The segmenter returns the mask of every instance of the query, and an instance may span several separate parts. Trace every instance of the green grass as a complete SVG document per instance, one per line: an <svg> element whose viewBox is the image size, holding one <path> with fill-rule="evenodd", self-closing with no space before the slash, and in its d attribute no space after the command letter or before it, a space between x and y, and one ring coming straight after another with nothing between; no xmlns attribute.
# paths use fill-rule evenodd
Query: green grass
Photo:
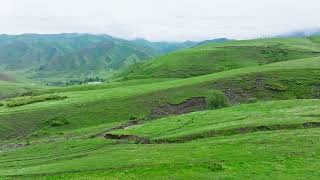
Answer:
<svg viewBox="0 0 320 180"><path fill-rule="evenodd" d="M170 80L175 80L171 78L160 78L158 79L138 79L123 81L119 81L115 80L108 82L104 82L100 84L91 84L75 85L71 86L55 87L45 88L32 90L32 94L37 95L52 93L63 92L85 91L98 90L104 89L103 90L107 89L123 87L127 87L139 85L148 84L159 82L162 82Z"/></svg>
<svg viewBox="0 0 320 180"><path fill-rule="evenodd" d="M4 73L0 73L0 100L3 99L29 94L29 96L32 92L32 90L44 89L46 88L30 80L28 80L20 76L18 76L15 74L6 72Z"/></svg>
<svg viewBox="0 0 320 180"><path fill-rule="evenodd" d="M144 40L139 40L129 41L105 35L75 34L53 34L49 35L29 34L21 35L1 35L0 40L0 70L14 71L29 78L41 82L59 85L68 84L75 84L100 79L108 79L116 72L128 66L175 50L192 46L195 43L155 43Z"/></svg>
<svg viewBox="0 0 320 180"><path fill-rule="evenodd" d="M57 93L60 96L67 96L67 99L56 101L41 102L13 108L0 107L0 113L1 139L9 139L33 136L34 133L41 136L61 134L61 132L105 124L128 121L132 117L143 118L150 114L151 109L158 107L166 103L171 103L175 104L180 103L191 97L208 96L213 89L219 89L224 90L224 88L233 87L234 82L227 86L220 86L214 87L215 83L226 82L230 78L249 76L262 73L277 75L285 81L289 78L295 78L292 84L286 84L288 90L280 92L271 90L259 91L255 94L251 95L259 100L294 99L299 97L314 98L318 97L318 84L314 84L318 82L319 71L315 68L320 67L320 62L319 58L311 58L284 62L263 66L238 69L224 72L186 79L135 85L87 91L76 91ZM71 123L58 127L47 127L46 122L61 117L66 119ZM294 76L295 70L308 72L302 75ZM250 95L247 99L236 101L238 102L245 102L249 100ZM287 74L283 72L292 72Z"/></svg>
<svg viewBox="0 0 320 180"><path fill-rule="evenodd" d="M196 112L188 114L160 119L148 122L144 124L134 126L126 130L120 130L112 132L114 134L127 134L148 137L154 139L177 138L188 135L197 134L210 131L217 130L232 129L246 127L267 126L277 124L301 124L307 122L320 122L320 100L298 100L294 101L290 100L291 101L275 101L237 106L211 111Z"/></svg>
<svg viewBox="0 0 320 180"><path fill-rule="evenodd" d="M221 43L213 43L188 49L177 51L142 64L134 66L123 74L126 79L164 77L184 78L208 74L239 68L263 65L277 62L319 56L320 54L320 44L316 41L306 38L301 38L293 39L287 38L285 39L264 39L245 41L233 41Z"/></svg>
<svg viewBox="0 0 320 180"><path fill-rule="evenodd" d="M25 80L16 80L2 76L0 83L0 93L6 93L0 103L0 179L127 179L318 179L320 160L319 126L320 108L320 57L306 58L318 55L319 45L318 36L309 38L273 39L227 42L220 44L213 43L174 53L166 57L176 56L180 63L168 62L166 68L162 69L163 63L157 60L150 64L158 64L159 72L153 70L146 74L147 79L130 79L130 77L95 85L86 85L62 87L42 87ZM206 97L205 109L213 109L176 116L172 115L164 117L151 116L154 108L166 105L174 109L174 105L184 102L193 97ZM107 133L116 136L142 137L150 141L135 141L129 139L113 140L103 138ZM121 129L113 129L136 118L140 124ZM9 101L22 102L21 106L7 107ZM58 101L49 100L45 97L69 97ZM193 63L194 58L202 59L204 63ZM217 65L214 70L210 63ZM25 86L28 93L22 92Z"/></svg>
<svg viewBox="0 0 320 180"><path fill-rule="evenodd" d="M318 128L312 129L286 130L264 132L259 132L230 136L223 136L212 138L206 138L180 144L123 144L103 139L75 139L46 143L35 144L19 149L1 152L0 161L0 177L18 179L142 179L166 179L170 178L177 179L193 178L198 179L205 179L209 177L235 179L251 178L256 179L276 178L285 179L316 179L320 175L318 169L320 157L318 153L320 149L319 139L320 133ZM169 119L158 120L151 122L142 134L167 132L168 128L173 127L178 124L175 120L194 117L194 128L187 127L181 131L190 131L195 132L202 128L216 124L221 128L240 126L247 126L254 123L259 124L297 123L297 121L314 121L319 114L319 100L294 100L286 101L263 103L233 107L219 110L200 112L202 116L195 116L196 113L181 116L174 119L169 124ZM153 129L150 124L163 122L158 129ZM239 120L239 116L248 116L246 120ZM306 119L302 120L296 118L299 116ZM226 118L222 120L216 116Z"/></svg>

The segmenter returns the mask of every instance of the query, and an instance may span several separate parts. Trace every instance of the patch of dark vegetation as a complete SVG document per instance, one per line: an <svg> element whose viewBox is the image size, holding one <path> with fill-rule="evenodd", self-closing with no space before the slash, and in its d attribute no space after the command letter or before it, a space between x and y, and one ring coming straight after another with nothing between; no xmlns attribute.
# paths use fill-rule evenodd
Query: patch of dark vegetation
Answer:
<svg viewBox="0 0 320 180"><path fill-rule="evenodd" d="M319 128L320 126L320 122L304 122L306 123L296 124L283 124L267 125L247 127L243 127L231 129L213 130L200 133L192 134L178 137L158 139L152 139L145 137L141 137L134 135L126 135L107 133L104 138L109 139L123 140L134 141L135 143L142 144L153 144L176 143L182 143L199 139L222 136L229 136L233 135L251 133L263 131L289 130L300 129L315 128Z"/></svg>
<svg viewBox="0 0 320 180"><path fill-rule="evenodd" d="M51 127L57 127L69 124L71 123L65 118L63 117L56 117L54 118L47 121L46 120L46 124L50 126Z"/></svg>
<svg viewBox="0 0 320 180"><path fill-rule="evenodd" d="M0 102L0 106L4 106L4 103Z"/></svg>
<svg viewBox="0 0 320 180"><path fill-rule="evenodd" d="M286 86L279 82L268 82L267 84L266 82L265 88L268 89L272 90L273 91L285 91L287 90L287 86Z"/></svg>
<svg viewBox="0 0 320 180"><path fill-rule="evenodd" d="M230 78L222 79L218 81L213 83L213 88L223 91L228 98L231 104L248 103L260 101L274 100L297 99L313 99L320 98L320 88L319 84L320 80L320 69L307 69L309 70L301 69L294 69L296 70L277 71L265 73L259 73L251 74L239 77Z"/></svg>
<svg viewBox="0 0 320 180"><path fill-rule="evenodd" d="M9 107L24 106L22 105L32 104L34 103L47 101L52 100L60 100L65 99L68 97L66 96L62 96L51 94L47 94L49 95L32 96L25 97L19 98L8 100L9 101L5 104Z"/></svg>
<svg viewBox="0 0 320 180"><path fill-rule="evenodd" d="M189 99L179 104L172 104L168 103L162 106L152 109L150 115L147 117L151 119L167 116L170 115L179 115L195 111L199 111L204 110L207 108L207 102L205 97L194 97Z"/></svg>
<svg viewBox="0 0 320 180"><path fill-rule="evenodd" d="M221 163L213 162L208 162L210 163L203 164L203 166L213 172L219 171L223 171L224 169Z"/></svg>
<svg viewBox="0 0 320 180"><path fill-rule="evenodd" d="M320 84L316 84L316 86L315 84L313 88L314 90L315 95L316 93L315 98L316 98L320 99Z"/></svg>
<svg viewBox="0 0 320 180"><path fill-rule="evenodd" d="M229 101L227 97L225 96L223 92L219 91L215 91L211 93L207 96L206 100L207 98L207 107L210 109L217 109L227 107L229 106Z"/></svg>

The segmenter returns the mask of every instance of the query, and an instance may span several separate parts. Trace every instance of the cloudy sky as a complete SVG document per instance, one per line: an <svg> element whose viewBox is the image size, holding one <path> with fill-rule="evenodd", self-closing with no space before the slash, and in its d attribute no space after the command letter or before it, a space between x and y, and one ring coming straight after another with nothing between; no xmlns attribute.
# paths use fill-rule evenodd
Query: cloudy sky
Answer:
<svg viewBox="0 0 320 180"><path fill-rule="evenodd" d="M239 39L256 38L256 37L267 36L298 30L320 28L320 0L0 0L0 34L43 33L52 33L73 32L103 34L108 34L119 37L129 39L140 37L155 41L164 40L168 41L197 40L211 39L215 38L224 37Z"/></svg>

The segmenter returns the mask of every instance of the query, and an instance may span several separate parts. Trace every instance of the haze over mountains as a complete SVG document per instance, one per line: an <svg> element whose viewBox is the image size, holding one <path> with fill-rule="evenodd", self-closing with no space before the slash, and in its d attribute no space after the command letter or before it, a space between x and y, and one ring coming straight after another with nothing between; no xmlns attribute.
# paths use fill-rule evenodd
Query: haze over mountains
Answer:
<svg viewBox="0 0 320 180"><path fill-rule="evenodd" d="M30 34L25 34L21 35L0 35L0 67L2 71L13 71L18 72L29 78L39 80L46 82L58 82L62 83L72 80L82 81L88 79L107 79L111 77L113 73L132 64L147 60L178 49L191 47L198 43L189 41L184 43L168 42L152 42L142 39L138 39L130 41L117 38L106 35L76 34L54 34L50 35Z"/></svg>
<svg viewBox="0 0 320 180"><path fill-rule="evenodd" d="M1 0L0 7L0 180L158 180L162 179L179 180L207 180L211 179L246 180L274 179L285 180L319 180L320 173L320 0L222 0L137 0Z"/></svg>
<svg viewBox="0 0 320 180"><path fill-rule="evenodd" d="M275 37L284 37L282 38L289 37L302 37L313 36L320 35L320 28L311 28L313 29L299 30L290 32L278 35Z"/></svg>
<svg viewBox="0 0 320 180"><path fill-rule="evenodd" d="M226 38L222 38L207 40L200 42L189 41L181 42L152 42L142 38L131 40L126 40L106 35L81 34L75 33L64 33L62 34L33 34L11 35L0 35L0 67L1 71L17 73L27 78L54 85L60 85L78 83L99 80L106 80L111 78L116 74L125 70L132 65L139 64L157 57L180 49L203 45L211 43L220 43L232 40ZM320 31L312 30L298 31L280 35L278 37L304 37L310 35L320 34Z"/></svg>

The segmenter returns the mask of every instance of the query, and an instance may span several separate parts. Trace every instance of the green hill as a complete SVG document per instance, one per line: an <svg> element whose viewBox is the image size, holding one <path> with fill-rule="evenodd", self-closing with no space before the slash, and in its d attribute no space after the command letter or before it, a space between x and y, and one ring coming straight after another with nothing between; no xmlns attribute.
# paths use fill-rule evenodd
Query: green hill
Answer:
<svg viewBox="0 0 320 180"><path fill-rule="evenodd" d="M175 52L136 67L137 68L151 64L158 64L161 68L142 75L128 73L127 78L102 83L60 87L39 86L14 74L0 73L0 87L2 93L4 86L6 94L0 101L0 179L130 179L207 179L211 177L223 179L317 179L320 175L318 169L320 162L319 150L320 104L320 76L319 37L291 39L270 39L206 44L188 49ZM200 57L197 61L212 61L204 56L198 56L203 50L224 57L213 63L221 68L218 72L208 68L205 72L196 68L202 65L184 57ZM183 64L172 63L168 71L162 69L163 63L160 59L164 57L174 57L187 60ZM99 58L100 46L91 49L92 58ZM222 63L224 59L234 66L228 66ZM184 69L190 65L194 65L195 70ZM133 71L147 73L147 68ZM24 87L28 87L27 93L21 93ZM43 71L53 73L50 69L43 68Z"/></svg>
<svg viewBox="0 0 320 180"><path fill-rule="evenodd" d="M165 103L178 104L183 102L193 97L205 97L210 98L211 95L216 95L216 90L224 91L231 104L235 104L244 102L274 100L285 99L308 98L319 98L320 91L319 86L320 62L319 58L306 59L289 61L262 66L237 69L208 75L185 79L143 84L143 83L130 84L110 85L111 87L103 87L88 91L69 89L71 91L61 91L57 88L57 95L62 96L67 96L67 99L55 101L42 102L16 107L0 107L0 120L2 129L0 138L6 139L14 137L37 136L43 136L57 134L64 131L73 130L101 125L107 127L112 124L122 123L131 119L141 119L151 116L160 116L166 113L161 113L151 114L152 110L167 104ZM264 82L260 83L259 90L255 91L256 85L256 78L251 81L245 81L246 78L261 77L261 74ZM60 122L68 121L68 124L62 125L57 127L49 125L56 120ZM206 109L206 105L193 110ZM230 88L232 93L227 92ZM269 79L267 75L272 75ZM190 110L193 111L192 106ZM277 79L273 78L274 75Z"/></svg>
<svg viewBox="0 0 320 180"><path fill-rule="evenodd" d="M284 129L303 129L305 123L309 123L310 127L314 127L312 125L313 122L315 127L320 127L319 112L320 112L317 107L320 106L319 100L298 100L296 101L275 101L237 106L230 108L226 108L213 111L208 111L196 112L184 115L165 118L147 122L147 123L140 125L136 125L125 130L118 130L110 132L116 135L134 135L151 139L149 143L181 142L216 136L223 136L248 133L262 131L272 131ZM296 104L303 104L303 107L299 105Z"/></svg>
<svg viewBox="0 0 320 180"><path fill-rule="evenodd" d="M184 78L208 74L239 68L262 65L277 62L305 58L319 56L320 54L320 44L316 39L319 37L312 37L310 38L285 38L265 39L242 41L230 41L222 43L211 43L184 50L177 51L160 57L148 62L134 66L122 74L126 79L145 78Z"/></svg>
<svg viewBox="0 0 320 180"><path fill-rule="evenodd" d="M204 136L199 139L182 143L149 144L138 144L126 143L126 139L120 141L95 138L88 139L84 137L66 140L62 139L36 143L25 147L2 152L0 158L0 176L4 179L124 179L147 179L172 177L178 179L204 179L210 177L234 179L251 178L258 179L263 178L288 179L302 178L317 179L320 158L317 154L320 146L317 140L320 134L315 125L319 123L319 100L295 100L253 104L229 108L216 111L208 111L175 117L170 119L160 119L134 128L126 131L148 137L180 137L186 134L192 134L209 130L226 130L242 127L241 131L230 134L223 134L213 137ZM259 127L255 132L244 132L248 127ZM266 130L261 127L273 127Z"/></svg>
<svg viewBox="0 0 320 180"><path fill-rule="evenodd" d="M8 35L0 35L0 69L7 71L13 71L18 72L26 77L40 81L48 82L56 84L61 84L72 81L83 81L93 79L108 79L117 71L130 65L146 60L177 49L189 47L194 43L171 43L161 42L155 43L144 40L147 43L140 43L137 41L129 41L105 35L75 34L57 34L49 35L25 34L16 36Z"/></svg>

